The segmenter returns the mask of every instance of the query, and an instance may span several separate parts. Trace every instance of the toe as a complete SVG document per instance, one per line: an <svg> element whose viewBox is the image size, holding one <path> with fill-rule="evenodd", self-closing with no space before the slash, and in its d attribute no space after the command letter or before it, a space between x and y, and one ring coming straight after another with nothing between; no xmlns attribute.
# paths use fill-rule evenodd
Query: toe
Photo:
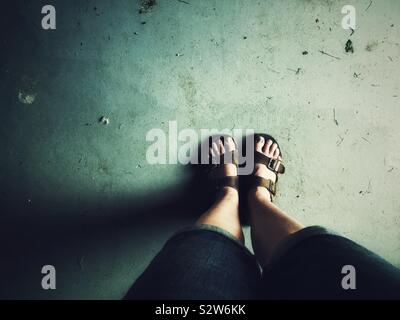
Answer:
<svg viewBox="0 0 400 320"><path fill-rule="evenodd" d="M278 147L274 152L273 154L273 158L275 159L279 159L278 158L280 154L280 151Z"/></svg>
<svg viewBox="0 0 400 320"><path fill-rule="evenodd" d="M234 151L236 148L235 144L232 138L230 137L228 137L226 143L226 147L225 149L229 152Z"/></svg>
<svg viewBox="0 0 400 320"><path fill-rule="evenodd" d="M212 149L214 153L214 157L218 156L220 153L219 148L217 144L218 143L213 142L212 145Z"/></svg>
<svg viewBox="0 0 400 320"><path fill-rule="evenodd" d="M270 153L271 147L273 145L273 141L270 139L269 138L263 148L262 152L267 155L271 154Z"/></svg>
<svg viewBox="0 0 400 320"><path fill-rule="evenodd" d="M225 147L223 142L221 141L223 140L219 140L218 142L218 146L219 148L220 154L224 154L225 152Z"/></svg>
<svg viewBox="0 0 400 320"><path fill-rule="evenodd" d="M213 149L214 148L210 148L210 154L213 159L216 155Z"/></svg>
<svg viewBox="0 0 400 320"><path fill-rule="evenodd" d="M270 149L269 153L269 157L273 157L274 154L278 147L279 146L275 143L273 143Z"/></svg>
<svg viewBox="0 0 400 320"><path fill-rule="evenodd" d="M259 136L260 137L256 137L255 146L256 151L261 152L262 152L263 147L265 142L265 139L263 137Z"/></svg>

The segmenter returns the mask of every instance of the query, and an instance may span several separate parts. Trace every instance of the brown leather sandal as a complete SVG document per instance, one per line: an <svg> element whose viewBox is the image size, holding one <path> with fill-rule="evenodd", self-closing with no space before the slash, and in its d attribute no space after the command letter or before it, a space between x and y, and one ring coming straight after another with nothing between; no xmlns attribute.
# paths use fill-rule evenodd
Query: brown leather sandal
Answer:
<svg viewBox="0 0 400 320"><path fill-rule="evenodd" d="M226 164L231 163L238 166L238 153L237 146L235 141L232 136L226 135L217 135L209 138L209 145L211 146L213 141L216 137L220 139L224 143L225 139L230 138L234 141L235 145L235 150L230 152L226 152L220 156L214 157L210 156L209 164L205 166L206 173L213 187L215 192L218 192L225 187L231 187L239 191L239 176L233 176L217 177L216 173L220 166Z"/></svg>
<svg viewBox="0 0 400 320"><path fill-rule="evenodd" d="M271 197L271 201L273 200L273 196L276 196L277 190L278 179L279 175L285 173L285 167L282 161L283 160L273 159L269 157L264 154L254 150L254 164L263 164L270 170L275 173L276 177L275 181L258 176L253 175L241 176L241 189L244 193L243 194L244 199L247 199L248 192L253 189L257 187L262 187L266 188L269 192ZM281 154L280 155L282 158L282 151L280 147L278 142L272 136L265 134L255 134L254 139L255 143L260 137L264 137L265 141L271 140L278 145ZM247 224L248 222L247 211L248 213L248 206L245 206L243 211L245 211L243 214L241 211L241 217L242 223Z"/></svg>

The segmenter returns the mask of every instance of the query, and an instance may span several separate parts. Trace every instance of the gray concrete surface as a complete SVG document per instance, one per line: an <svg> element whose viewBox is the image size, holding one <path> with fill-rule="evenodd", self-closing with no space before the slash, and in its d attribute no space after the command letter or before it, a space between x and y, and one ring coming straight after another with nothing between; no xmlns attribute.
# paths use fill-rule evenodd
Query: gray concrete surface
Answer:
<svg viewBox="0 0 400 320"><path fill-rule="evenodd" d="M320 224L334 229L375 251L400 267L400 150L398 125L400 113L400 1L351 0L357 11L357 27L353 35L341 28L341 9L348 1L286 0L282 1L190 0L186 3L174 0L158 0L157 5L145 14L138 14L138 1L59 1L52 1L57 10L57 31L42 31L40 27L42 1L16 1L4 13L14 18L6 20L10 30L4 30L1 71L2 155L0 161L1 202L3 203L0 218L4 256L0 296L10 298L93 299L120 298L175 229L193 222L193 216L169 215L171 199L178 199L187 179L185 168L179 165L150 166L146 161L146 133L153 128L168 129L168 121L177 120L180 128L248 128L271 133L281 141L288 171L281 181L277 203L295 217L308 225ZM57 290L45 291L40 288L41 267L52 263L57 269ZM344 52L347 39L353 40L354 54ZM102 125L97 121L102 115L110 118L110 125Z"/></svg>

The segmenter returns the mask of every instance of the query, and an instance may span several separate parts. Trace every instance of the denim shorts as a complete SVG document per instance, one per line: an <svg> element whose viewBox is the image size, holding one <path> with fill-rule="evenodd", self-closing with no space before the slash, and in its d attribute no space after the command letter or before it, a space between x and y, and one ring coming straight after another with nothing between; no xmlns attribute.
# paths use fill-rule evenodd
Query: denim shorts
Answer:
<svg viewBox="0 0 400 320"><path fill-rule="evenodd" d="M239 300L262 299L400 299L400 270L365 248L346 238L318 226L305 228L287 237L275 251L269 265L261 267L252 253L229 233L217 227L206 225L197 225L181 231L171 238L129 290L125 299L178 300Z"/></svg>

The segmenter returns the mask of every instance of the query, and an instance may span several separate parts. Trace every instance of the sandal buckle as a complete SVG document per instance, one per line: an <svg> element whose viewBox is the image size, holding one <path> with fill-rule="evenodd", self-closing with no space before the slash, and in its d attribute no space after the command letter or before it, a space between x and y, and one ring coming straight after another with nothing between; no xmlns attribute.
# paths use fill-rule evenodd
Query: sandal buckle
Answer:
<svg viewBox="0 0 400 320"><path fill-rule="evenodd" d="M269 187L268 189L273 196L276 196L277 188L277 184L274 182L270 180L269 181Z"/></svg>
<svg viewBox="0 0 400 320"><path fill-rule="evenodd" d="M277 170L276 170L279 164L280 164L280 160L276 159L272 159L272 157L269 161L267 166L268 168L269 169L275 172L277 172Z"/></svg>

